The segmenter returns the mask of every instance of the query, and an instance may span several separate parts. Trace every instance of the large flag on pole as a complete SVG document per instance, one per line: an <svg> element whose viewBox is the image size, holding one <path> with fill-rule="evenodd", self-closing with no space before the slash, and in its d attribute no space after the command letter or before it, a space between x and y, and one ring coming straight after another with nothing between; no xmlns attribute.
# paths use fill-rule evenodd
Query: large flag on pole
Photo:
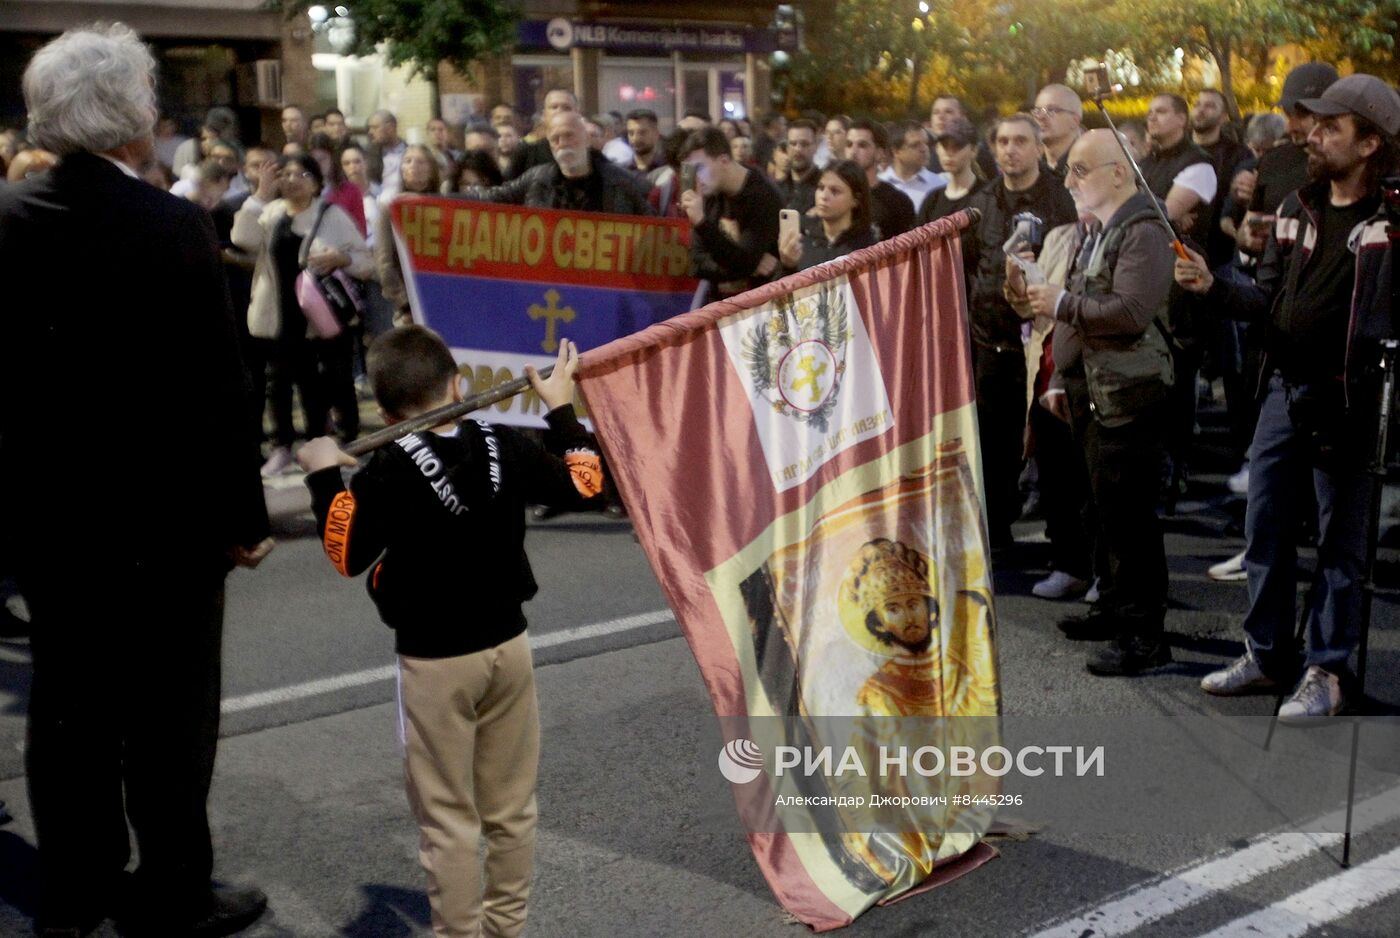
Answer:
<svg viewBox="0 0 1400 938"><path fill-rule="evenodd" d="M415 320L436 330L446 341L470 385L468 393L482 393L521 376L526 363L542 368L553 361L560 337L569 337L583 350L592 349L689 309L698 283L689 276L689 224L683 220L531 208L454 198L409 195L395 200L391 209L392 232ZM532 391L499 402L489 417L499 423L542 427L545 408Z"/></svg>
<svg viewBox="0 0 1400 938"><path fill-rule="evenodd" d="M661 324L582 356L580 387L641 542L690 644L736 759L774 744L845 745L847 740L821 739L820 719L831 716L893 718L998 717L999 707L993 616L959 236L967 217L962 214ZM892 901L961 874L996 855L982 841L991 813L955 805L951 780L925 781L928 798L949 803L935 826L911 817L884 827L832 832L770 809L785 799L783 779L727 771L759 866L783 907L819 931L844 926L872 905ZM919 793L876 777L857 781L868 792Z"/></svg>

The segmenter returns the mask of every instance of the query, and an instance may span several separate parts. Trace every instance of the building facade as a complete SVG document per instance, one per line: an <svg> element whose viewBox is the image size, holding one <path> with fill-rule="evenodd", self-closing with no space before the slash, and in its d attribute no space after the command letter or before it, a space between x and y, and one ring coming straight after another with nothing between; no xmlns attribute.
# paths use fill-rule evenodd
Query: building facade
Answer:
<svg viewBox="0 0 1400 938"><path fill-rule="evenodd" d="M647 107L657 112L666 130L690 110L737 118L768 110L770 53L795 46L795 38L772 28L776 4L707 3L685 0L660 7L652 3L579 0L525 0L516 46L510 53L477 65L470 76L440 66L436 84L412 77L407 69L389 69L378 56L359 58L343 54L351 10L332 4L291 18L264 8L263 0L0 0L0 128L25 123L19 77L33 52L63 30L98 21L123 21L149 41L160 66L160 99L163 110L191 134L210 106L230 106L239 116L243 141L280 142L279 113L284 104L299 104L310 114L338 106L354 127L363 127L371 111L383 107L397 113L404 135L412 141L429 118L439 114L458 126L485 115L494 103L511 103L525 117L537 111L548 88L573 88L586 113Z"/></svg>

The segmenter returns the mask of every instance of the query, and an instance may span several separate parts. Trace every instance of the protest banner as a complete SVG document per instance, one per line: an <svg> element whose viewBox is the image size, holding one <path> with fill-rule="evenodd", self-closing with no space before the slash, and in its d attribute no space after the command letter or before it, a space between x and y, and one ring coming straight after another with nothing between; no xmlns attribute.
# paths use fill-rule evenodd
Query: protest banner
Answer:
<svg viewBox="0 0 1400 938"><path fill-rule="evenodd" d="M688 276L690 225L682 220L538 209L453 198L410 196L396 199L391 210L393 233L415 320L442 334L462 369L466 395L482 393L521 376L526 363L541 367L553 362L560 338L568 337L586 351L688 310L698 284ZM494 405L484 416L497 423L544 427L542 403L529 391Z"/></svg>

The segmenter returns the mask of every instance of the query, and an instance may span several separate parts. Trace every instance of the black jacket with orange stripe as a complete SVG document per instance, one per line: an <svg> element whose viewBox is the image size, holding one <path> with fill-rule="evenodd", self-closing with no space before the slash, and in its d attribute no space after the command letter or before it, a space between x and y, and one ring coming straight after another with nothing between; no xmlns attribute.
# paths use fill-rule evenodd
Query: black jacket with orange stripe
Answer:
<svg viewBox="0 0 1400 938"><path fill-rule="evenodd" d="M568 509L601 506L602 466L596 445L567 405L548 413L544 450L513 429L468 419L458 424L455 434L412 433L378 450L351 479L348 492L338 468L323 469L306 477L326 553L339 572L349 578L373 567L367 586L384 622L396 631L396 651L410 657L443 658L492 648L519 635L527 625L520 606L538 591L524 548L526 504L544 504Z"/></svg>

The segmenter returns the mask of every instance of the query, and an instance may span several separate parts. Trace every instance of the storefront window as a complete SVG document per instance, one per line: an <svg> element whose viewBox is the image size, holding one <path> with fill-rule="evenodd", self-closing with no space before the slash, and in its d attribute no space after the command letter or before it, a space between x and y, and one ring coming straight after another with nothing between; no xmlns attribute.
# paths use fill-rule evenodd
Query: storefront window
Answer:
<svg viewBox="0 0 1400 938"><path fill-rule="evenodd" d="M711 96L711 69L707 67L701 68L688 67L683 70L684 88L684 102L681 113L698 112L709 115L713 121L716 117Z"/></svg>
<svg viewBox="0 0 1400 938"><path fill-rule="evenodd" d="M716 113L716 118L738 119L748 117L745 102L745 75L743 71L721 69L718 73L719 77L720 106Z"/></svg>
<svg viewBox="0 0 1400 938"><path fill-rule="evenodd" d="M617 61L609 59L603 62L600 69L599 105L601 111L617 111L625 115L630 111L641 108L649 109L658 115L661 131L668 132L674 127L675 91L673 66L669 60L645 61Z"/></svg>
<svg viewBox="0 0 1400 938"><path fill-rule="evenodd" d="M568 58L560 56L527 56L517 55L512 59L515 96L515 105L518 112L530 118L542 109L545 96L550 89L557 88L574 89L572 62Z"/></svg>
<svg viewBox="0 0 1400 938"><path fill-rule="evenodd" d="M684 90L684 105L682 112L696 111L710 115L712 120L717 121L726 117L735 119L748 116L745 101L744 70L729 64L701 65L691 64L683 68Z"/></svg>

